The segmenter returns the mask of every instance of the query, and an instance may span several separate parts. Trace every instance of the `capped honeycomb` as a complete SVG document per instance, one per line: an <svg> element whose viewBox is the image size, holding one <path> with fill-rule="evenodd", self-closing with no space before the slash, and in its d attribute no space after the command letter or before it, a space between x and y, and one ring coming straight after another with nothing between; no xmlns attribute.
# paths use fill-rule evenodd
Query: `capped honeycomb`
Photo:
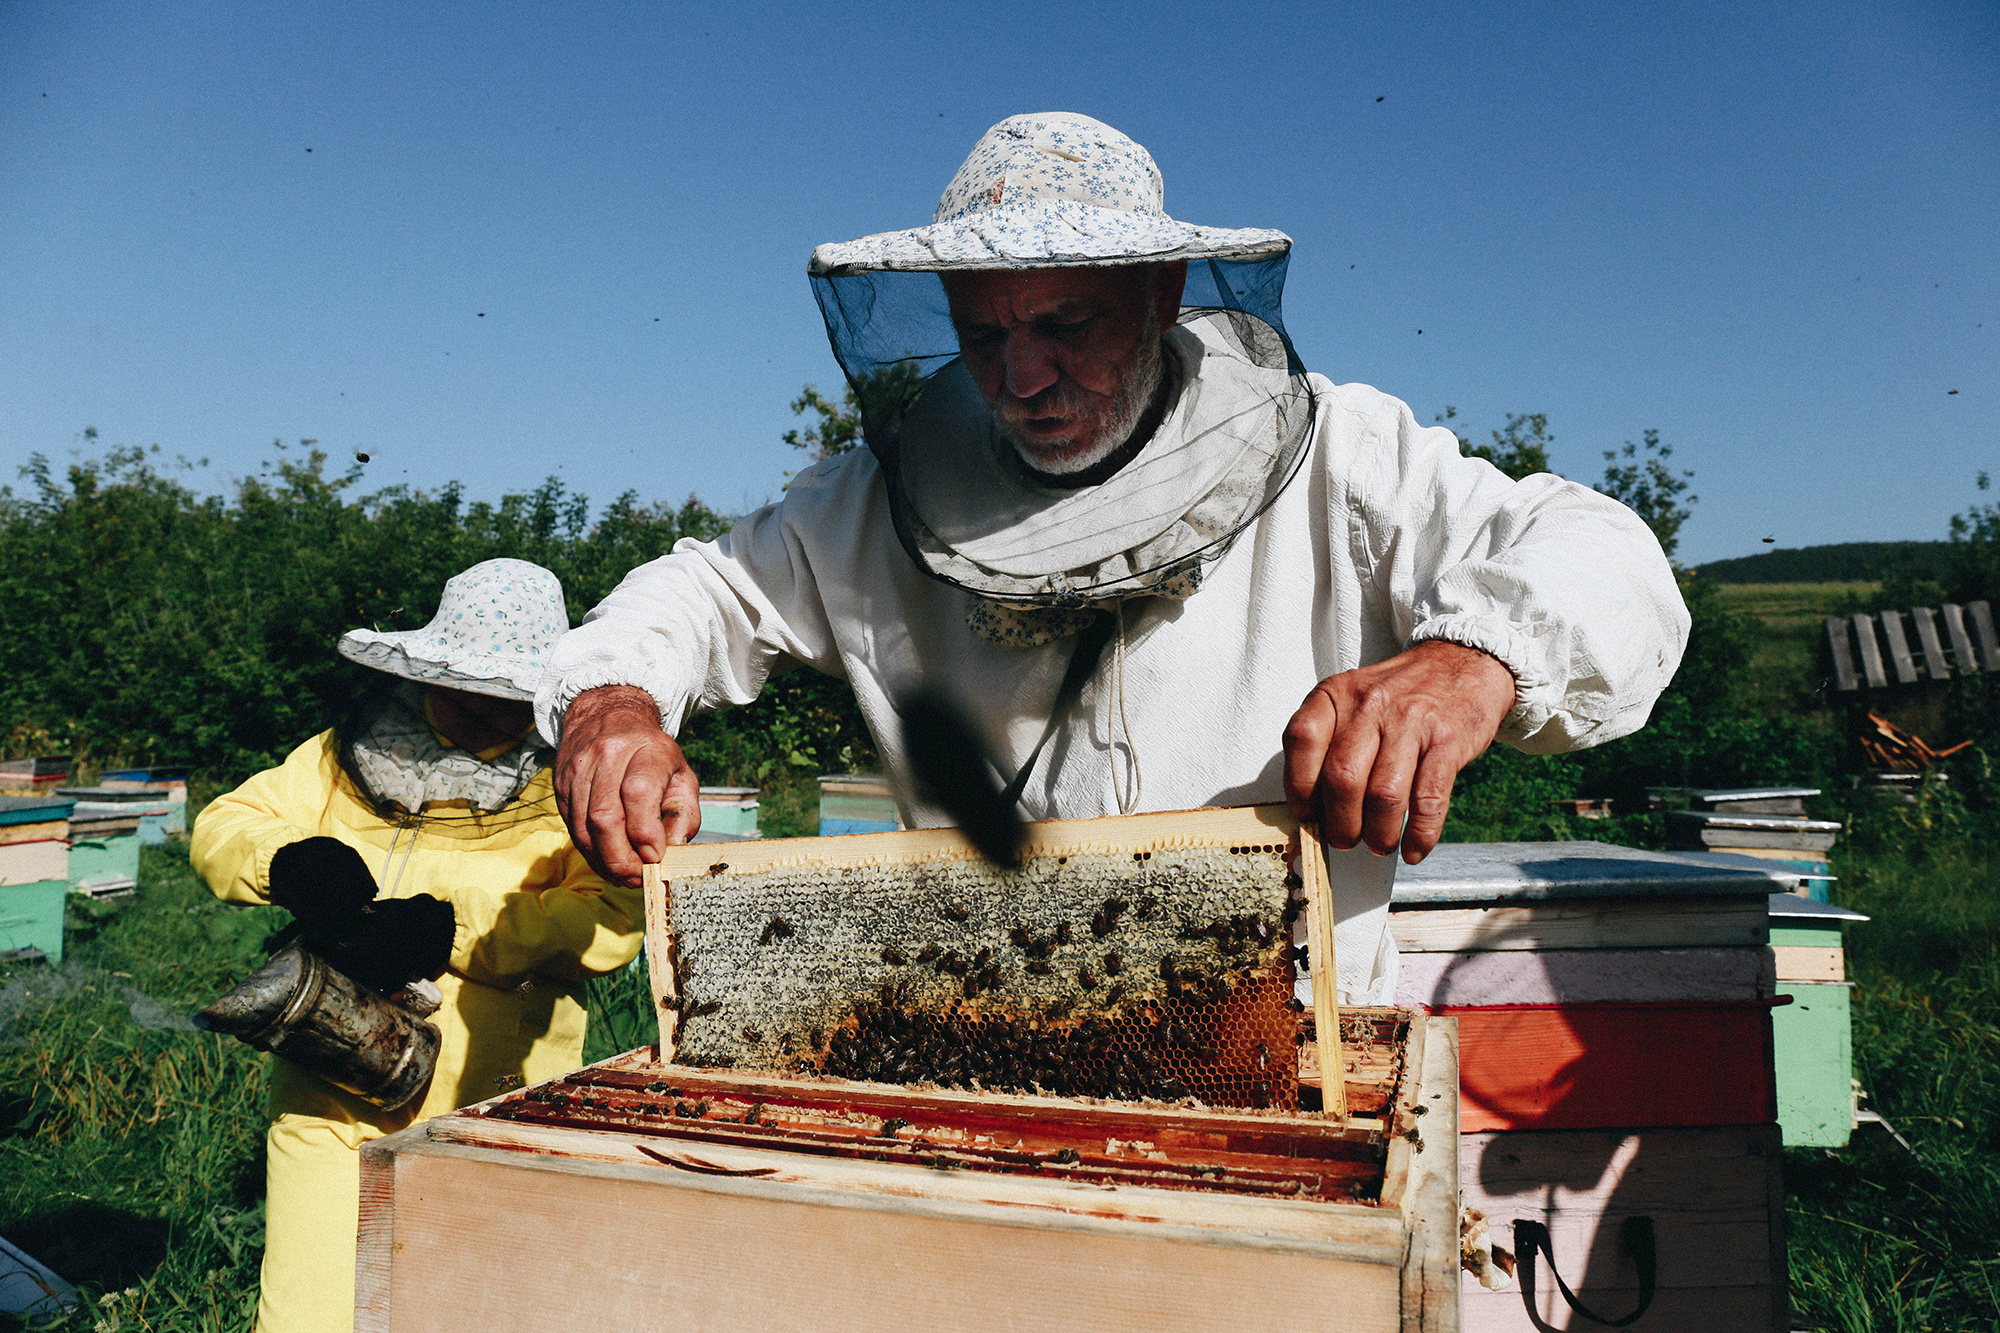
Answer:
<svg viewBox="0 0 2000 1333"><path fill-rule="evenodd" d="M1033 855L1011 872L962 853L864 865L827 865L804 858L739 874L724 861L671 884L667 906L678 1026L675 1060L683 1064L1028 1093L1294 1109L1298 1106L1298 1013L1291 937L1298 882L1287 843L1191 845Z"/></svg>

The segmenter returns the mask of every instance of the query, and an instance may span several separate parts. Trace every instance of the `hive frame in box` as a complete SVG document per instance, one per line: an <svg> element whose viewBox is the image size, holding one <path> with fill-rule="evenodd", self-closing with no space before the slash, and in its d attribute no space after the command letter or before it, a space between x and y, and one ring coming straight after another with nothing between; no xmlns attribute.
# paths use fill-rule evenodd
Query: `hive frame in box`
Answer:
<svg viewBox="0 0 2000 1333"><path fill-rule="evenodd" d="M1071 821L1053 821L1027 825L1024 857L1087 852L1139 853L1197 842L1218 847L1284 840L1303 886L1313 1000L1315 1051L1320 1069L1342 1068L1331 889L1326 859L1315 826L1301 823L1282 805L1213 808ZM978 854L959 829L940 828L817 839L768 840L729 847L728 868L739 875L795 863L805 854L827 868L920 862L943 856L975 858ZM659 1014L663 1060L672 1061L679 1021L674 938L668 905L674 880L708 875L718 854L712 845L669 848L658 863L644 867L647 947L655 1012ZM1345 1085L1330 1078L1321 1089L1325 1116L1346 1120Z"/></svg>
<svg viewBox="0 0 2000 1333"><path fill-rule="evenodd" d="M734 1095L733 1111L768 1092L820 1102L852 1097L880 1117L889 1139L908 1123L972 1114L1004 1137L1143 1132L1161 1148L1200 1158L1236 1153L1239 1140L1269 1140L1279 1152L1352 1136L1323 1117L1130 1103L1090 1103L697 1070L657 1063L658 1048L643 1048L543 1085L435 1118L362 1147L356 1333L401 1333L434 1328L443 1309L454 1321L498 1328L541 1328L587 1316L591 1327L729 1328L744 1331L928 1328L940 1333L1007 1327L1024 1333L1232 1333L1246 1326L1295 1324L1302 1313L1342 1333L1460 1333L1455 1022L1401 1015L1408 1029L1391 1100L1378 1123L1388 1132L1375 1201L1314 1200L1076 1179L1060 1166L1017 1175L688 1138L671 1092ZM552 1218L570 1235L619 1238L611 1251L600 1244L508 1244L545 1231ZM1143 1168L1154 1142L1124 1145L1128 1160ZM667 1092L664 1114L657 1079L689 1084Z"/></svg>
<svg viewBox="0 0 2000 1333"><path fill-rule="evenodd" d="M592 1324L745 1329L1221 1330L1292 1321L1307 1310L1347 1333L1459 1333L1456 1021L1393 1010L1351 1010L1345 1055L1334 997L1330 885L1316 835L1269 806L1033 826L1032 845L1047 849L1287 842L1304 885L1328 1114L1024 1095L671 1064L674 1008L663 1006L663 1043L427 1122L363 1147L356 1328L361 1333L424 1328L441 1307L462 1322L537 1328L589 1310ZM927 831L673 850L661 865L668 885L724 856L745 872L792 858L923 858L966 851L955 831ZM662 873L652 874L647 899L655 1000L678 999ZM554 1213L572 1234L621 1236L613 1266L597 1245L513 1247L497 1266L481 1239L531 1234ZM1272 1181L1341 1173L1353 1162L1355 1186L1310 1196Z"/></svg>

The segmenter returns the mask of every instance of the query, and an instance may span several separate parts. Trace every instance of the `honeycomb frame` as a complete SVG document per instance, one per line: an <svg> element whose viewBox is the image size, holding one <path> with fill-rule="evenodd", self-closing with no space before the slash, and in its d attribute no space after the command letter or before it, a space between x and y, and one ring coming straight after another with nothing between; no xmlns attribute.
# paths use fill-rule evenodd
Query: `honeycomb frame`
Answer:
<svg viewBox="0 0 2000 1333"><path fill-rule="evenodd" d="M1318 835L1279 805L1208 809L1030 825L1022 869L1008 872L986 864L955 829L673 847L646 875L648 952L664 1062L1023 1093L1296 1108L1298 1091L1291 994L1290 912L1304 912L1314 999L1311 1027L1326 1067L1339 1068L1339 1014L1334 1004L1330 894ZM1346 1115L1338 1092L1323 1107L1329 1118Z"/></svg>

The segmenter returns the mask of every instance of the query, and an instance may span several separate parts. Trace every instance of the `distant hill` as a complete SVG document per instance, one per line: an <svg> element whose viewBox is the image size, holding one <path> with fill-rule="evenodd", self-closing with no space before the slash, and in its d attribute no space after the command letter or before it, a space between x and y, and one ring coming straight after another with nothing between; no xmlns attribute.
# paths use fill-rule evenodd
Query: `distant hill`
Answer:
<svg viewBox="0 0 2000 1333"><path fill-rule="evenodd" d="M1743 584L1814 583L1881 581L1891 569L1913 560L1935 577L1943 576L1950 547L1949 542L1856 542L1767 551L1744 557L1703 563L1697 570L1699 577L1722 583Z"/></svg>

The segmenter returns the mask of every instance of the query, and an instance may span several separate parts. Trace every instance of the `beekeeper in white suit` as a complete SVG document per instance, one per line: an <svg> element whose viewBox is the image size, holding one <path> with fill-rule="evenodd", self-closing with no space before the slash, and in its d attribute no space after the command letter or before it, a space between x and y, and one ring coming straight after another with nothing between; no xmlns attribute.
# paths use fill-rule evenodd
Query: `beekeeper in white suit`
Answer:
<svg viewBox="0 0 2000 1333"><path fill-rule="evenodd" d="M1497 738L1533 753L1587 748L1638 729L1679 662L1689 622L1668 563L1648 527L1616 501L1548 474L1513 482L1384 392L1305 373L1281 322L1280 295L1291 242L1282 232L1194 227L1164 214L1160 173L1141 145L1081 114L1012 117L987 132L951 182L929 226L818 247L808 270L844 371L861 400L867 449L825 460L717 542L681 541L671 554L636 569L559 645L536 704L544 732L560 741L556 789L576 842L609 879L636 885L641 866L698 829L697 783L672 735L696 712L751 702L772 674L802 665L847 678L892 773L907 768L895 701L944 688L987 736L1029 819L1064 818L1286 800L1337 848L1368 847L1336 868L1339 988L1345 1002L1386 1002L1395 979L1385 911L1395 851L1414 864L1437 843L1456 773ZM1074 661L1083 687L1061 689Z"/></svg>

